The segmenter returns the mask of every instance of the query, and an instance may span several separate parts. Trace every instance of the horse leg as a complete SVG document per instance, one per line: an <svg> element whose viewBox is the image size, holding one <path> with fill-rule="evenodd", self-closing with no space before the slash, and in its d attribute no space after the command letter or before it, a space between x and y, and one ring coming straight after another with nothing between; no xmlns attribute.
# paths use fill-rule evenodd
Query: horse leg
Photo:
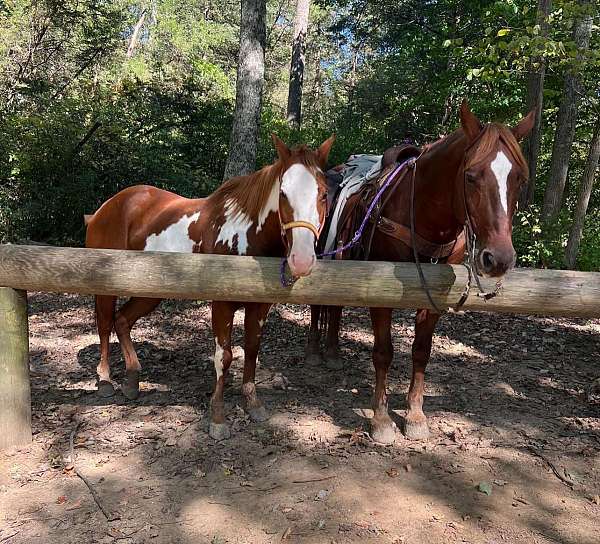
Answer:
<svg viewBox="0 0 600 544"><path fill-rule="evenodd" d="M376 374L376 383L372 406L374 413L371 423L372 430L371 435L374 441L385 444L390 444L394 442L396 425L388 414L387 395L386 391L388 370L393 357L393 347L391 339L391 324L392 310L387 308L371 308L370 312L374 336L373 361Z"/></svg>
<svg viewBox="0 0 600 544"><path fill-rule="evenodd" d="M338 370L342 369L344 365L339 346L339 334L342 311L342 307L334 306L327 307L328 322L325 352L325 366L332 370Z"/></svg>
<svg viewBox="0 0 600 544"><path fill-rule="evenodd" d="M115 392L110 377L109 349L110 335L112 331L114 323L114 313L116 301L116 297L110 296L95 296L96 321L100 342L100 361L97 367L98 385L98 394L102 397L108 397L113 396Z"/></svg>
<svg viewBox="0 0 600 544"><path fill-rule="evenodd" d="M132 328L138 319L150 313L161 301L162 299L133 297L118 310L115 316L115 328L125 360L126 368L126 378L122 385L121 390L125 397L132 400L136 399L139 395L139 376L141 368L130 334Z"/></svg>
<svg viewBox="0 0 600 544"><path fill-rule="evenodd" d="M429 435L427 421L422 409L424 392L424 379L425 369L430 357L433 332L440 315L427 310L423 309L417 311L415 326L415 336L412 348L412 359L413 363L411 383L407 397L408 410L405 419L405 427L404 431L407 438L412 439L426 439Z"/></svg>
<svg viewBox="0 0 600 544"><path fill-rule="evenodd" d="M306 362L310 364L321 364L320 347L320 331L319 327L320 321L323 318L321 314L322 306L317 306L311 305L311 318L305 355Z"/></svg>
<svg viewBox="0 0 600 544"><path fill-rule="evenodd" d="M266 421L269 416L268 412L260 400L257 395L255 383L255 375L257 358L260 346L260 342L264 323L272 304L245 304L245 336L244 359L244 368L242 390L244 408L250 416L253 421L258 422Z"/></svg>
<svg viewBox="0 0 600 544"><path fill-rule="evenodd" d="M212 302L212 327L215 340L215 348L214 363L216 375L216 382L210 405L210 416L209 435L216 440L222 440L230 437L230 430L225 420L224 403L223 397L225 382L232 359L231 337L236 306L231 302Z"/></svg>

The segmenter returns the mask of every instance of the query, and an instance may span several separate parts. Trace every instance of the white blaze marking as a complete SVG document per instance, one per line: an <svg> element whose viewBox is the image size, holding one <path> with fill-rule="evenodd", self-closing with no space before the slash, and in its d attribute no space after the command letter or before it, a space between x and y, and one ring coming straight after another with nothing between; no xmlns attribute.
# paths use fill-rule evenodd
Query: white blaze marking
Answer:
<svg viewBox="0 0 600 544"><path fill-rule="evenodd" d="M144 251L155 251L174 252L191 253L195 242L189 236L189 228L192 223L198 220L200 216L200 211L192 215L181 217L177 222L170 225L164 230L157 234L152 234L146 238Z"/></svg>
<svg viewBox="0 0 600 544"><path fill-rule="evenodd" d="M293 164L284 174L282 178L281 191L285 194L292 209L294 220L309 222L319 229L319 216L317 206L318 188L317 181L305 166L300 164ZM312 231L306 228L294 228L292 232L292 245L291 252L303 254L308 253L314 254L315 237Z"/></svg>
<svg viewBox="0 0 600 544"><path fill-rule="evenodd" d="M220 379L223 374L223 354L224 350L219 344L217 339L215 339L215 344L214 365L216 373L216 377L217 381Z"/></svg>
<svg viewBox="0 0 600 544"><path fill-rule="evenodd" d="M248 244L247 233L252 224L251 220L246 213L239 209L237 203L230 199L225 202L225 222L221 227L215 245L220 242L232 249L237 236L237 254L242 255L246 253Z"/></svg>
<svg viewBox="0 0 600 544"><path fill-rule="evenodd" d="M498 186L500 199L503 208L506 214L508 213L507 195L508 191L507 182L508 176L512 168L512 164L511 162L502 151L499 151L495 159L491 162L490 167L496 178Z"/></svg>
<svg viewBox="0 0 600 544"><path fill-rule="evenodd" d="M259 327L262 328L264 324L264 320L259 320Z"/></svg>

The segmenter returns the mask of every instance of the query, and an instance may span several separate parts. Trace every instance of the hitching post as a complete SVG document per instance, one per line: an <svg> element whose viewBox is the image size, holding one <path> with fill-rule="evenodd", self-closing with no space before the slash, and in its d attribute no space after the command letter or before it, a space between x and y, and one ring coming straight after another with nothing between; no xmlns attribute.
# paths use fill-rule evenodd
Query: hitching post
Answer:
<svg viewBox="0 0 600 544"><path fill-rule="evenodd" d="M27 292L5 287L0 287L0 449L29 444L32 440L31 421L31 398L30 394L27 301Z"/></svg>

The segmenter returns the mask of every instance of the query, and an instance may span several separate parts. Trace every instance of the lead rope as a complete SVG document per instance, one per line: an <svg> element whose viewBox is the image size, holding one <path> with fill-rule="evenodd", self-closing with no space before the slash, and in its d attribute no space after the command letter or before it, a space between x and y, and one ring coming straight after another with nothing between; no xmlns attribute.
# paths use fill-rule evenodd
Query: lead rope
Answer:
<svg viewBox="0 0 600 544"><path fill-rule="evenodd" d="M443 312L435 302L432 296L424 274L418 254L415 233L415 212L414 208L415 204L415 188L416 166L416 160L409 166L413 169L411 179L411 190L410 221L411 243L413 251L413 254L419 277L422 286L431 305L439 315L443 313Z"/></svg>

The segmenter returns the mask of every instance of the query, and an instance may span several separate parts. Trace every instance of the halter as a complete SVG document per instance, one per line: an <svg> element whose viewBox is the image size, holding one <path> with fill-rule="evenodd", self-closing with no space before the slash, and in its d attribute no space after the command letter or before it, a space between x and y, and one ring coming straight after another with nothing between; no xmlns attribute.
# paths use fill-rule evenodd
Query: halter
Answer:
<svg viewBox="0 0 600 544"><path fill-rule="evenodd" d="M281 225L282 231L283 236L287 230L291 230L295 228L306 228L310 230L314 234L316 239L319 238L322 227L318 228L313 224L309 222L303 221L292 221Z"/></svg>

